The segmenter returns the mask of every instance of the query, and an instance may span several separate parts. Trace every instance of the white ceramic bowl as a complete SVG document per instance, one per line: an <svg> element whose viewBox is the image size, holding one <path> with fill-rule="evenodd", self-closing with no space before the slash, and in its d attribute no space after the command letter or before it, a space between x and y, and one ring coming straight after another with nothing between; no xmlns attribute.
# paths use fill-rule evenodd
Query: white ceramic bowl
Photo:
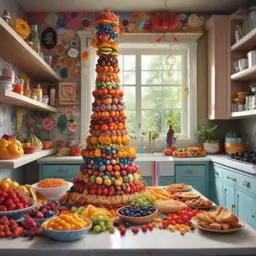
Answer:
<svg viewBox="0 0 256 256"><path fill-rule="evenodd" d="M38 183L33 184L32 186L35 191L43 195L46 199L51 200L57 200L61 198L65 193L67 191L73 186L73 183L69 182L66 183L68 184L59 187L47 188L42 188L38 187Z"/></svg>

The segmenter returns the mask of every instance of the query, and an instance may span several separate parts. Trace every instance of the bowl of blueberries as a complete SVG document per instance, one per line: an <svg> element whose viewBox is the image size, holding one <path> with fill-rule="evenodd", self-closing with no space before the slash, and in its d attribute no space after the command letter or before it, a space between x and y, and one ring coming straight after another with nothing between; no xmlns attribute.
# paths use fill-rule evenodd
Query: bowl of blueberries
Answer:
<svg viewBox="0 0 256 256"><path fill-rule="evenodd" d="M127 222L134 224L145 224L153 221L153 219L157 216L158 212L157 208L156 207L152 205L139 207L133 206L129 205L131 206L125 206L117 210L117 214L122 221Z"/></svg>
<svg viewBox="0 0 256 256"><path fill-rule="evenodd" d="M32 210L28 212L28 215L40 224L41 224L46 221L58 215L59 211L58 210L59 204L56 202L53 201L49 202L45 205L40 206L36 207Z"/></svg>

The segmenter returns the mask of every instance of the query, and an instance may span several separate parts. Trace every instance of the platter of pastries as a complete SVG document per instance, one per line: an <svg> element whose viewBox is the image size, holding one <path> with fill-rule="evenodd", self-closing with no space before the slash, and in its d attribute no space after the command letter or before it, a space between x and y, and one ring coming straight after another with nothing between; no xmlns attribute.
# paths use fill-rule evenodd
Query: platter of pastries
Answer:
<svg viewBox="0 0 256 256"><path fill-rule="evenodd" d="M181 192L186 192L191 190L191 187L189 185L182 183L178 184L172 184L168 186L165 188L168 192L172 194L172 193Z"/></svg>
<svg viewBox="0 0 256 256"><path fill-rule="evenodd" d="M221 233L225 233L234 232L240 230L245 224L240 220L238 218L233 212L231 212L224 207L221 206L212 211L200 213L196 216L191 219L192 224L199 228L199 229L211 232Z"/></svg>
<svg viewBox="0 0 256 256"><path fill-rule="evenodd" d="M186 201L187 206L192 207L190 208L201 209L209 209L213 206L213 202L207 199L201 198L196 198L198 199L194 199Z"/></svg>
<svg viewBox="0 0 256 256"><path fill-rule="evenodd" d="M173 157L182 158L205 157L206 155L206 153L203 148L199 147L188 147L186 148L178 149L176 150L172 153Z"/></svg>
<svg viewBox="0 0 256 256"><path fill-rule="evenodd" d="M182 199L186 200L190 200L199 198L200 196L201 195L196 192L192 191L187 191L189 192L179 192L175 193L175 195Z"/></svg>

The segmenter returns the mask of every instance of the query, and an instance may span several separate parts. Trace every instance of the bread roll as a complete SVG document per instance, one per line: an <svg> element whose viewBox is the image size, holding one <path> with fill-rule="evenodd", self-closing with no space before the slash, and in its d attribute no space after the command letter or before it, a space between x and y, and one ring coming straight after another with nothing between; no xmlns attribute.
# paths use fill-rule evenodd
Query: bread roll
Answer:
<svg viewBox="0 0 256 256"><path fill-rule="evenodd" d="M219 230L223 229L222 228L221 224L217 223L212 223L210 225L209 223L209 227L212 229Z"/></svg>

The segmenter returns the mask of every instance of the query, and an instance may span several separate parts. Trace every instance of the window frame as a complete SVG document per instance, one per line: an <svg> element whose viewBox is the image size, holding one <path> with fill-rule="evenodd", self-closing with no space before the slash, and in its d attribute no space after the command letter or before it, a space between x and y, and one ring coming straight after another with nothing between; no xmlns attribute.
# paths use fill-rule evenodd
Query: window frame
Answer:
<svg viewBox="0 0 256 256"><path fill-rule="evenodd" d="M181 33L174 35L180 40L177 42L172 33L165 33L165 42L161 43L156 43L156 40L160 35L156 33L125 33L119 38L123 48L125 45L134 46L139 44L142 46L145 44L149 45L153 48L157 47L160 49L167 46L171 47L185 47L188 52L188 66L190 66L188 77L190 77L189 83L190 87L189 93L193 99L193 100L188 99L188 106L190 110L189 127L190 125L189 135L189 139L179 140L178 142L192 143L196 142L195 132L197 131L197 80L197 41L202 35L202 33ZM90 118L91 114L92 92L95 85L95 71L96 55L95 51L88 42L94 38L93 30L88 29L86 30L78 31L81 43L81 48L80 46L81 53L89 50L90 57L88 61L84 61L81 54L81 89L80 93L81 97L81 118L80 141L80 145L85 145L86 138L89 134ZM196 101L196 105L192 103ZM148 141L146 137L144 141Z"/></svg>

